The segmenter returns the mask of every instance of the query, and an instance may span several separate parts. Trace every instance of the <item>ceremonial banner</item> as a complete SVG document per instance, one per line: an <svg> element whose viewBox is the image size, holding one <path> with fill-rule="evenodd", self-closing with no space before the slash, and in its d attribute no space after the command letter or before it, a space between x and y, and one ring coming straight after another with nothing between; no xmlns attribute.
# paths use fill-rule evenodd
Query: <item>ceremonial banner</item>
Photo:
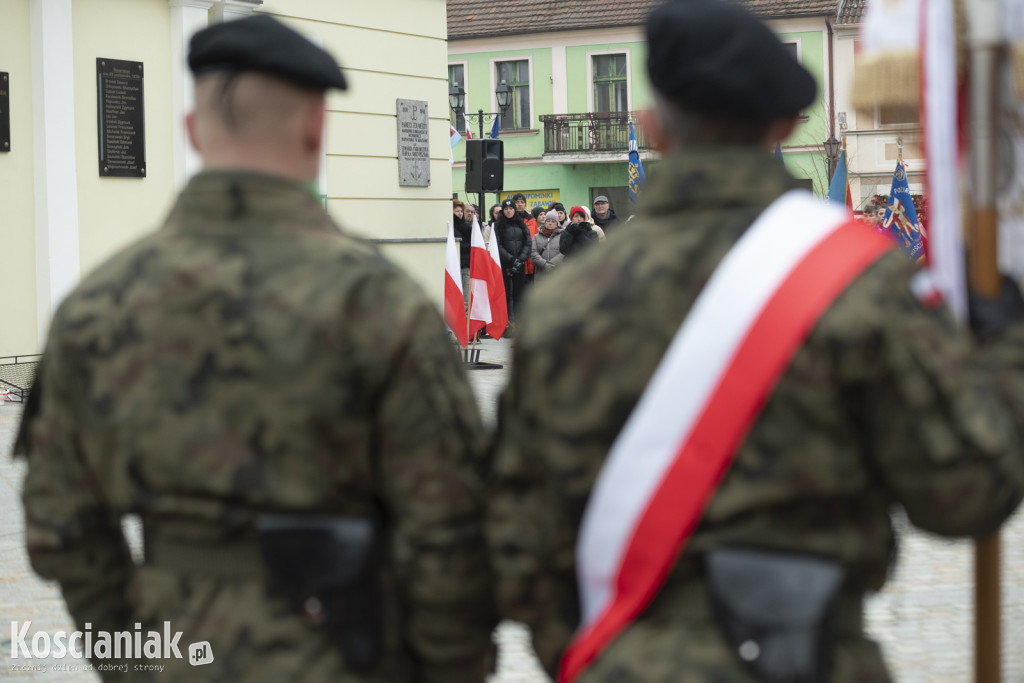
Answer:
<svg viewBox="0 0 1024 683"><path fill-rule="evenodd" d="M844 206L852 211L852 200L850 192L848 177L847 156L846 146L844 141L829 188L827 197L829 201L840 206Z"/></svg>
<svg viewBox="0 0 1024 683"><path fill-rule="evenodd" d="M630 198L634 205L637 203L640 189L645 180L645 175L639 155L633 122L630 120L629 125L628 162L629 190Z"/></svg>
<svg viewBox="0 0 1024 683"><path fill-rule="evenodd" d="M882 226L897 242L901 248L911 259L916 261L924 256L923 230L918 221L907 179L905 166L902 161L898 161L893 178Z"/></svg>
<svg viewBox="0 0 1024 683"><path fill-rule="evenodd" d="M954 0L928 0L924 7L924 25L921 62L922 98L921 115L927 163L926 170L926 191L930 207L927 230L926 258L935 283L952 312L962 323L967 321L960 172L960 127L961 123L960 86L957 70L955 13Z"/></svg>

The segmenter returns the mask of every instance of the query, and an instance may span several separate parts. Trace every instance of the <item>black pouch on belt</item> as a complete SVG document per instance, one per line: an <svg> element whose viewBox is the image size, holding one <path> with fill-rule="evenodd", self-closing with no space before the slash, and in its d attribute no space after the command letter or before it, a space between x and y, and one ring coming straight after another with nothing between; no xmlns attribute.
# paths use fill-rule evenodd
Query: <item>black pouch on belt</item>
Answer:
<svg viewBox="0 0 1024 683"><path fill-rule="evenodd" d="M819 557L731 547L719 547L706 552L705 564L715 615L727 639L747 666L762 679L774 683L820 683L827 680L831 668L834 645L834 611L836 599L844 572L839 562Z"/></svg>
<svg viewBox="0 0 1024 683"><path fill-rule="evenodd" d="M381 655L381 608L378 583L379 545L378 532L372 518L355 516L316 516L265 514L256 519L261 552L269 574L268 592L272 595L285 597L311 624L324 627L333 635L349 668L358 672L368 671L376 665Z"/></svg>

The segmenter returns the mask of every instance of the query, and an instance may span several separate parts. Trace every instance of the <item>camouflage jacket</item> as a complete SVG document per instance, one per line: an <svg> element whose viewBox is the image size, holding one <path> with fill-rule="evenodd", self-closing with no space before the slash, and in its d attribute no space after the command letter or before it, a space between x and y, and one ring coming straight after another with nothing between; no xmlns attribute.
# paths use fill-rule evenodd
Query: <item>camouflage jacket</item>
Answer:
<svg viewBox="0 0 1024 683"><path fill-rule="evenodd" d="M903 505L914 524L939 534L961 536L990 533L1012 512L1024 492L1024 456L1019 449L1024 413L1024 333L1016 329L981 355L943 307L927 310L908 289L913 266L894 250L882 256L851 284L825 312L791 362L736 455L731 468L661 590L643 614L616 638L584 673L579 681L753 681L713 622L701 561L702 552L721 543L835 557L846 569L832 682L885 681L888 677L878 648L862 634L862 595L883 585L895 552L890 507ZM623 233L610 235L606 249L594 250L553 273L523 306L509 385L501 399L488 530L504 615L528 623L541 661L552 673L579 620L575 550L580 519L602 463L691 305L722 258L764 208L796 183L769 155L750 150L714 150L665 159L647 182L642 212ZM793 230L800 230L800 216L792 216Z"/></svg>
<svg viewBox="0 0 1024 683"><path fill-rule="evenodd" d="M17 450L29 459L24 493L29 557L40 576L59 580L69 609L79 626L91 621L94 631L153 627L167 620L185 643L208 641L216 661L200 669L166 658L158 680L291 681L482 681L493 663L493 579L483 542L482 424L468 383L436 309L417 286L371 246L340 231L304 187L277 177L237 172L204 172L191 181L160 230L120 252L83 280L56 313ZM324 630L308 625L280 599L267 597L260 565L253 568L254 516L261 511L331 514L377 514L383 521L387 549L381 576L388 594L383 609L387 655L374 674L354 676ZM123 513L137 513L143 521L147 562L133 565L119 525ZM210 574L165 549L165 561L151 562L155 548L188 549L198 564L222 565Z"/></svg>

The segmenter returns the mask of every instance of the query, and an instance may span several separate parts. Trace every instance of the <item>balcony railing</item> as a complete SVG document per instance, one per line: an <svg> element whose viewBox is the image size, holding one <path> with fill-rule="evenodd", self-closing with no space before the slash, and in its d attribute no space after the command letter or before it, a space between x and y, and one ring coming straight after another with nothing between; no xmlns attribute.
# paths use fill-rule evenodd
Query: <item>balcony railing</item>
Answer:
<svg viewBox="0 0 1024 683"><path fill-rule="evenodd" d="M594 113L543 115L539 117L544 125L544 154L573 153L577 154L596 153L626 153L628 149L629 131L628 120L629 112L616 112L612 113ZM635 123L636 117L634 113L634 126L638 147L642 150L648 148L645 131Z"/></svg>

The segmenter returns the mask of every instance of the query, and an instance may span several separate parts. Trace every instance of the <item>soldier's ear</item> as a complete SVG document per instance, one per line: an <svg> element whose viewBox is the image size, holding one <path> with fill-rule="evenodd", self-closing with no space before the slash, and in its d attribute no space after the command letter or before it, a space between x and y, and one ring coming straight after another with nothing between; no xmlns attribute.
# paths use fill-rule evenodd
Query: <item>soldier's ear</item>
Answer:
<svg viewBox="0 0 1024 683"><path fill-rule="evenodd" d="M195 113L196 112L192 111L185 115L185 125L187 132L189 141L192 147L195 151L200 152L200 146L199 146L196 132Z"/></svg>
<svg viewBox="0 0 1024 683"><path fill-rule="evenodd" d="M787 139L793 132L798 122L798 117L794 116L777 119L771 123L768 134L769 139L767 146L771 148Z"/></svg>
<svg viewBox="0 0 1024 683"><path fill-rule="evenodd" d="M670 146L670 138L660 123L659 118L651 108L640 110L638 116L638 120L641 126L644 130L649 140L654 148L661 152L667 151Z"/></svg>
<svg viewBox="0 0 1024 683"><path fill-rule="evenodd" d="M326 116L325 100L320 99L311 109L305 120L304 141L307 151L314 152L318 155L324 140L324 128Z"/></svg>

